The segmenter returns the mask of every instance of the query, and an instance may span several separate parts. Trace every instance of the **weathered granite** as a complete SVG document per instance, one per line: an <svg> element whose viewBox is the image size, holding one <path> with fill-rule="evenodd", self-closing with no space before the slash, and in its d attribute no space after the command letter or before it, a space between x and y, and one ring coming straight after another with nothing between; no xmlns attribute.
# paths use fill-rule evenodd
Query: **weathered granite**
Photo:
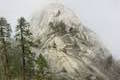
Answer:
<svg viewBox="0 0 120 80"><path fill-rule="evenodd" d="M120 69L116 64L110 53L99 40L96 36L96 34L92 31L83 25L78 17L70 9L66 8L65 7L64 5L56 4L52 4L47 7L40 13L35 14L32 19L31 22L31 30L33 34L34 38L34 42L36 43L37 47L32 50L38 55L41 53L45 58L47 60L50 67L50 71L54 74L55 80L120 80Z"/></svg>

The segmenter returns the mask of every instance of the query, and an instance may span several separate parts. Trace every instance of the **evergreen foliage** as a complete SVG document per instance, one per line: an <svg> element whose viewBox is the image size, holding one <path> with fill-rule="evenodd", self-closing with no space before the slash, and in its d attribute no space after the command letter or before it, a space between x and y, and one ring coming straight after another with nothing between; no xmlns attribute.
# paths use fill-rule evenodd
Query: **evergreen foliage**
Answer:
<svg viewBox="0 0 120 80"><path fill-rule="evenodd" d="M9 63L8 54L9 56L8 52L9 53L8 51L11 47L10 37L11 33L11 28L10 24L8 24L7 20L3 17L1 17L0 20L0 63L1 63L0 67L2 68L0 70L1 74L0 72L1 76L0 78L4 80L9 80L10 78Z"/></svg>

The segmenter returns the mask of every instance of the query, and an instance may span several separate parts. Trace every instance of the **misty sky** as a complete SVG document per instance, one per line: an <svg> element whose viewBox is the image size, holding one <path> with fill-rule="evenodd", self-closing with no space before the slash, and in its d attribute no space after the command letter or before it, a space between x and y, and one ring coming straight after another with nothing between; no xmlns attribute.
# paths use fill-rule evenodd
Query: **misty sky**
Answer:
<svg viewBox="0 0 120 80"><path fill-rule="evenodd" d="M111 51L114 56L118 58L120 55L120 36L120 0L64 0L64 2L62 2L63 0L29 0L0 0L0 16L4 16L5 17L8 19L9 23L11 23L13 27L16 25L16 19L17 19L21 16L23 16L27 18L28 19L30 19L31 16L35 11L40 10L50 3L57 1L61 2L63 4L67 7L72 9L79 17L80 15L80 19L83 24L87 26L98 34L98 35L107 48Z"/></svg>

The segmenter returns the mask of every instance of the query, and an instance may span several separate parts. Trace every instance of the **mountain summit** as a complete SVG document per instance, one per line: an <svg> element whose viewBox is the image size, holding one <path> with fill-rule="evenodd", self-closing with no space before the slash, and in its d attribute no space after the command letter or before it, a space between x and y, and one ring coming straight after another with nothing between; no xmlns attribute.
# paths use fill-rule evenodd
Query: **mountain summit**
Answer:
<svg viewBox="0 0 120 80"><path fill-rule="evenodd" d="M51 75L52 73L53 75L53 80L120 80L120 69L116 63L116 62L112 57L112 56L108 50L102 44L96 36L96 34L92 31L83 25L80 20L75 14L73 11L63 5L59 4L51 4L48 6L40 13L35 14L32 18L31 23L31 30L33 34L34 38L34 42L36 43L37 47L38 48L33 48L33 50L37 55L42 54L45 58L47 61L50 68Z"/></svg>

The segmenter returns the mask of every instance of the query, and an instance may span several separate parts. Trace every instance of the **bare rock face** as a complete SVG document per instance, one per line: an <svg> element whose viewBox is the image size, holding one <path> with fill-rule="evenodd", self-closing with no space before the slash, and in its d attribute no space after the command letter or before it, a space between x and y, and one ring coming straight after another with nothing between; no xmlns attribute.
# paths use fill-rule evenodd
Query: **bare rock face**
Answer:
<svg viewBox="0 0 120 80"><path fill-rule="evenodd" d="M32 33L33 31L34 40L37 46L38 47L33 49L33 50L37 55L41 54L44 56L48 63L49 64L51 73L55 75L54 76L53 80L120 80L120 69L116 64L116 63L113 59L111 54L109 52L101 43L96 36L96 34L92 31L87 28L82 24L80 20L70 9L66 8L62 5L58 4L52 4L47 7L40 13L37 13L37 14L33 16L31 23L32 27L31 28Z"/></svg>

